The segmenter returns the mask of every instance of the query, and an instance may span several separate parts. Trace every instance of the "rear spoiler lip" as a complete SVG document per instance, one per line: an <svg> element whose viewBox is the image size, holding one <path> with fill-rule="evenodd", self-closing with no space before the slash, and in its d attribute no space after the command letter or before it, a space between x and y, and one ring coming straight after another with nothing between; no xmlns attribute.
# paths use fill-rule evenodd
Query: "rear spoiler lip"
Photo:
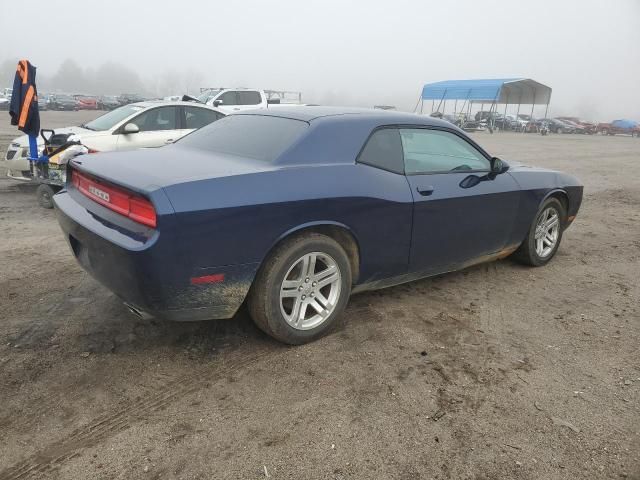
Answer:
<svg viewBox="0 0 640 480"><path fill-rule="evenodd" d="M163 190L161 186L152 183L142 187L130 184L120 179L114 179L102 173L86 167L82 165L82 160L77 157L70 160L67 167L67 184L69 184L71 180L71 170L74 169L103 181L111 184L116 187L123 188L145 197L150 198L158 191ZM91 156L100 155L100 153L96 153Z"/></svg>

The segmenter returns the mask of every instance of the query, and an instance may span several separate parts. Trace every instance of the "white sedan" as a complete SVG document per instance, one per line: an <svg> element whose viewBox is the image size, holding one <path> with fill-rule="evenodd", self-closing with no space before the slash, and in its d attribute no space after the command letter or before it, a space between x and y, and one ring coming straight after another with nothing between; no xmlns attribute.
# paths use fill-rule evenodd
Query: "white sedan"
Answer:
<svg viewBox="0 0 640 480"><path fill-rule="evenodd" d="M79 126L55 129L56 133L74 133L85 146L92 152L128 150L145 147L156 147L171 143L191 132L225 116L219 109L191 102L148 101L126 105L109 112L88 123ZM7 176L19 180L29 180L30 175L28 158L29 154L28 137L23 136L11 141L5 158L8 169ZM43 139L39 137L38 144L40 153L43 148Z"/></svg>

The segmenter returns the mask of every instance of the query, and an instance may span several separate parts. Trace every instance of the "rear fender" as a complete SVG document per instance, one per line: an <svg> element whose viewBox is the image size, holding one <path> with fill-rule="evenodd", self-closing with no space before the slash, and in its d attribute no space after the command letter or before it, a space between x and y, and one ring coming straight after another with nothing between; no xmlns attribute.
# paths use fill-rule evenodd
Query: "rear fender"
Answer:
<svg viewBox="0 0 640 480"><path fill-rule="evenodd" d="M350 260L352 268L352 275L354 284L357 283L360 271L360 245L357 237L350 227L342 223L333 221L325 220L327 221L318 221L308 222L294 227L284 232L273 242L259 264L263 264L276 247L282 242L291 237L302 233L305 231L320 231L324 228L336 228L348 235L355 245L355 251L349 251L348 247L346 253ZM336 240L340 243L343 244L339 239Z"/></svg>

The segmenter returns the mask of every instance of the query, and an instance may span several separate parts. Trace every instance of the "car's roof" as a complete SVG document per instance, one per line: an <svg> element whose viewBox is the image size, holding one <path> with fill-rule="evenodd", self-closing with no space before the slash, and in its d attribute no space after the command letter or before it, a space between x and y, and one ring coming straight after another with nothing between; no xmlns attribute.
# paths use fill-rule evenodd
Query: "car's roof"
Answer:
<svg viewBox="0 0 640 480"><path fill-rule="evenodd" d="M294 107L282 107L242 111L233 114L236 115L258 115L273 116L311 122L329 117L351 117L355 120L366 121L383 124L420 124L434 126L444 126L451 127L450 123L429 116L403 112L375 109L343 107L309 106L296 106Z"/></svg>
<svg viewBox="0 0 640 480"><path fill-rule="evenodd" d="M218 111L220 110L205 104L199 102L187 101L156 100L148 100L146 101L136 102L129 104L146 108L164 106L194 106L208 109Z"/></svg>

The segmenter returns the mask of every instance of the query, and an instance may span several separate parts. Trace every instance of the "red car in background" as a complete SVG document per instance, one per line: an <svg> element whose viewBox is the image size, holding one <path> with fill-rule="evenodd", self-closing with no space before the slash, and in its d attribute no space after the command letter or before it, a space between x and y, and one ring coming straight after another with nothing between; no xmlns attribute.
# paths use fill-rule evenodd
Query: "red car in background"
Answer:
<svg viewBox="0 0 640 480"><path fill-rule="evenodd" d="M610 123L599 123L597 127L597 131L605 135L627 134L633 137L640 137L640 124L633 120L619 119L621 120L615 120Z"/></svg>
<svg viewBox="0 0 640 480"><path fill-rule="evenodd" d="M76 104L76 110L98 110L98 102L97 98L88 96L75 96Z"/></svg>

